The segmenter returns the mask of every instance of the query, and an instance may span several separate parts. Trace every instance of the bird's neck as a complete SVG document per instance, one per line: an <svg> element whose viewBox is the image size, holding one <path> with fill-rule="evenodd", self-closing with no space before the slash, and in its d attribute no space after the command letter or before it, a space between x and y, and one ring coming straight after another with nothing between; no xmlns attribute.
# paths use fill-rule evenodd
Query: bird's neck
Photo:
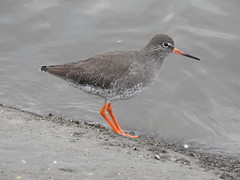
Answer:
<svg viewBox="0 0 240 180"><path fill-rule="evenodd" d="M157 51L153 51L148 49L146 49L145 48L141 50L141 53L143 58L141 60L142 62L148 66L148 65L151 66L156 66L155 68L159 69L160 68L162 63L164 59L167 55L163 54L161 54Z"/></svg>
<svg viewBox="0 0 240 180"><path fill-rule="evenodd" d="M149 82L152 82L157 76L158 72L160 69L164 59L164 56L159 56L159 53L154 53L149 51L143 50L142 50L140 54L141 58L139 58L139 59L143 65L145 74L149 77L152 77L149 80Z"/></svg>

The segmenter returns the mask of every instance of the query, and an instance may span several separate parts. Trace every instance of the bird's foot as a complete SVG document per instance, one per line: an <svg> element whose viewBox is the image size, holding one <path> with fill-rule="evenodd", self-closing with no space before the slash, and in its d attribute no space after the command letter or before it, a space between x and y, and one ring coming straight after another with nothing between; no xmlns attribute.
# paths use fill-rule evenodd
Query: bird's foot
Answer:
<svg viewBox="0 0 240 180"><path fill-rule="evenodd" d="M133 138L139 138L139 136L136 136L132 135L122 132L120 133L118 133L124 136L127 136Z"/></svg>

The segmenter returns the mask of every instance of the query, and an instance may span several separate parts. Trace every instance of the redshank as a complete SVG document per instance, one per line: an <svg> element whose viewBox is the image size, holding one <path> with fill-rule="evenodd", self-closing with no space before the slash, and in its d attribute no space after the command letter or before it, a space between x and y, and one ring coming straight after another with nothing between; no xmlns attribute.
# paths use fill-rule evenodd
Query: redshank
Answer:
<svg viewBox="0 0 240 180"><path fill-rule="evenodd" d="M111 102L115 100L122 100L130 98L139 93L144 91L149 88L153 81L157 76L159 70L165 57L172 52L178 54L192 58L199 61L200 59L185 53L175 48L172 38L164 34L156 34L144 48L138 50L122 51L118 51L110 52L88 58L88 59L62 65L41 66L41 71L47 72L63 79L69 82L83 91L93 95L96 95L104 99L104 103L100 111L100 113L115 133L134 138L139 137L124 133L113 113L112 109ZM110 118L106 115L106 110L110 116Z"/></svg>

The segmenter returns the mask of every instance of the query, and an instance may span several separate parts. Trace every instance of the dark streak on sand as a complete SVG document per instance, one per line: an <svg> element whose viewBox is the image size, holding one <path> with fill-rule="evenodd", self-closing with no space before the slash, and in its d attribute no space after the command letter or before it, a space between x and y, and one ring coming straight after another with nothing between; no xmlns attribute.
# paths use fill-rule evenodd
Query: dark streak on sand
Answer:
<svg viewBox="0 0 240 180"><path fill-rule="evenodd" d="M211 180L218 179L240 179L240 160L220 155L216 155L203 152L197 152L188 148L187 149L179 145L156 141L152 138L148 136L137 139L133 139L115 134L110 130L99 124L90 124L83 122L73 120L67 121L60 117L55 117L51 114L45 117L29 112L10 107L0 105L0 130L0 142L1 146L0 153L0 179L79 179L161 179L207 179ZM54 157L56 160L52 161L48 160Z"/></svg>

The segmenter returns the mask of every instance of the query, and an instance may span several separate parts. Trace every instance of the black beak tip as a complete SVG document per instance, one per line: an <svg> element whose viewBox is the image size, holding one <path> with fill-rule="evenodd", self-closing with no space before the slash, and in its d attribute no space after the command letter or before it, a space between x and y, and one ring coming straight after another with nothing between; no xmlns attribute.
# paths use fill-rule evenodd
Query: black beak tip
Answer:
<svg viewBox="0 0 240 180"><path fill-rule="evenodd" d="M198 58L188 54L181 54L184 56L195 59L196 60L200 61L200 58Z"/></svg>

